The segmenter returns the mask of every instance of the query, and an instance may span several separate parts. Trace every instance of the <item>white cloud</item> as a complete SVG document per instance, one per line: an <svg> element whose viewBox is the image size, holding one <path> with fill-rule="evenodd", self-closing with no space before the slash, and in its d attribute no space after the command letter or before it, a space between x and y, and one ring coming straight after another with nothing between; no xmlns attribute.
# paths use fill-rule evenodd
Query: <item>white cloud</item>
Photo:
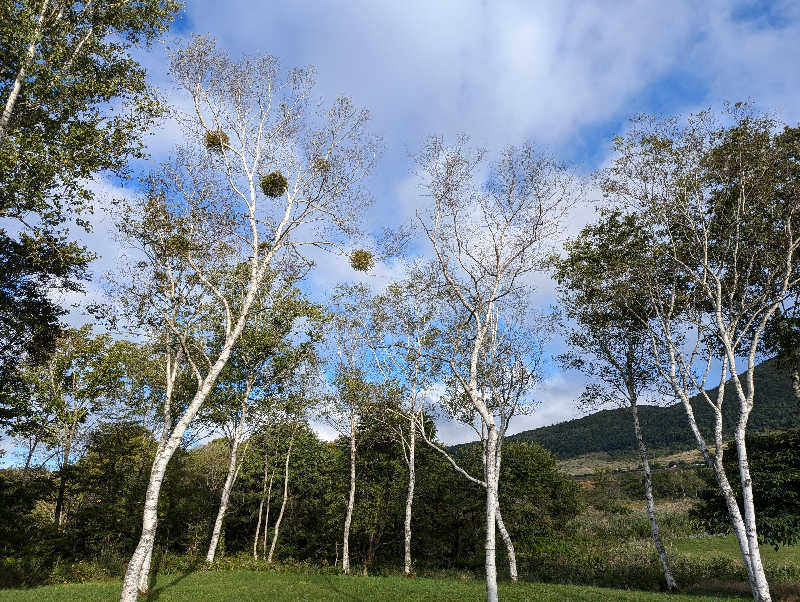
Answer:
<svg viewBox="0 0 800 602"><path fill-rule="evenodd" d="M222 3L200 0L187 4L189 30L215 35L232 54L267 52L280 57L285 67L314 63L319 71L317 94L328 99L347 93L372 110L374 131L383 136L387 150L369 185L377 201L366 220L369 227L407 223L422 202L408 156L420 148L426 135L440 133L451 138L461 131L471 134L476 144L493 149L532 138L573 163L584 174L608 159L609 138L623 128L626 117L642 111L682 113L730 99L753 98L788 121L800 119L800 73L793 64L800 51L800 6L787 0L767 8L748 2L634 2L630 3L417 1L388 3L365 0L345 3L329 1L273 3L238 0ZM380 264L366 277L353 272L345 258L325 255L307 285L316 298L324 298L337 282L361 278L378 289L398 273L402 264ZM556 373L538 395L544 402L534 415L517 419L515 430L573 417L572 401L584 383ZM162 87L171 102L186 103L167 78L167 56L162 44L140 53L154 83ZM103 257L92 269L99 275L112 265L119 252L109 235L111 225L98 213L94 234L82 238ZM161 124L149 142L154 161L164 159L182 134L173 121ZM593 217L589 205L578 207L568 221L570 235ZM536 305L552 303L553 283L537 276ZM442 424L442 438L451 443L466 435L451 426ZM97 280L88 295L99 294Z"/></svg>

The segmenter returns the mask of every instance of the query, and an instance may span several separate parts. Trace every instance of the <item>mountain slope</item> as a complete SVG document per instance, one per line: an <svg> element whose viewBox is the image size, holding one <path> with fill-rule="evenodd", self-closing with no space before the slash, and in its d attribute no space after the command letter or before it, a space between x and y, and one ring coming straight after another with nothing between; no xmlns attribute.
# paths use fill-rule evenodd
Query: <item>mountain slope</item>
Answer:
<svg viewBox="0 0 800 602"><path fill-rule="evenodd" d="M629 408L620 408L600 411L585 417L511 435L507 439L537 442L561 459L567 459L594 452L631 452L635 444ZM749 418L748 430L759 431L800 427L800 402L794 396L789 375L772 359L757 365L754 376L756 390L754 408ZM663 407L644 405L639 406L639 416L646 442L650 448L666 451L677 451L696 447L682 404ZM725 439L731 437L738 411L738 401L731 385L727 387L723 406ZM712 440L712 413L705 402L696 395L691 402L699 425L710 444ZM708 392L715 399L717 388Z"/></svg>

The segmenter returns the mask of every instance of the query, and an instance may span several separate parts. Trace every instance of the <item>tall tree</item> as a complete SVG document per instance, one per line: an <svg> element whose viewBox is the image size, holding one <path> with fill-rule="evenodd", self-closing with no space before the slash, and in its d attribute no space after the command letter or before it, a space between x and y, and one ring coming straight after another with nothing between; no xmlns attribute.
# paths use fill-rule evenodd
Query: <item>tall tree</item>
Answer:
<svg viewBox="0 0 800 602"><path fill-rule="evenodd" d="M761 560L745 434L754 402L754 371L765 327L800 281L800 235L800 206L796 184L798 131L787 127L781 132L775 119L755 113L751 107L738 103L728 109L723 122L710 111L691 116L687 122L644 116L634 119L626 136L615 139L615 156L610 167L603 171L599 183L613 202L637 216L649 239L648 252L631 271L632 285L647 293L652 316L641 316L647 327L659 371L683 403L698 447L715 473L739 543L755 600L771 600L769 588ZM737 502L723 465L722 405L729 371L738 406L738 419L734 431L742 493L741 507ZM710 452L705 438L698 428L690 401L691 392L699 392L715 415L714 454ZM714 362L721 365L717 400L704 393Z"/></svg>
<svg viewBox="0 0 800 602"><path fill-rule="evenodd" d="M274 57L262 56L233 61L207 38L198 37L172 55L171 72L191 100L195 113L182 118L190 144L179 152L177 160L151 181L147 200L136 219L129 219L126 229L146 258L135 269L139 276L130 305L153 317L152 322L169 336L197 383L196 392L179 416L154 461L144 510L142 536L127 569L121 599L130 602L136 599L138 589L146 589L146 565L151 554L156 525L158 498L166 467L238 343L258 293L271 269L297 269L305 248L344 249L345 239L356 232L356 218L368 202L359 184L374 162L377 143L363 132L369 116L346 98L337 99L329 111L319 114L310 109L314 74L308 69L294 69L283 75ZM208 337L219 330L225 331L221 347ZM223 317L212 327L212 307Z"/></svg>
<svg viewBox="0 0 800 602"><path fill-rule="evenodd" d="M559 284L559 300L567 319L565 339L572 350L559 357L562 366L579 370L594 380L581 397L583 405L594 410L608 404L630 408L635 438L640 454L651 534L661 564L667 590L674 591L677 586L670 569L666 551L659 533L647 447L638 418L638 404L658 383L658 372L651 358L652 349L648 335L638 316L646 314L647 298L619 277L621 265L624 273L625 260L622 254L642 250L648 239L637 235L637 225L632 218L610 212L600 223L585 227L576 239L566 245L566 257L554 261L554 274ZM627 306L635 306L638 313L629 312Z"/></svg>
<svg viewBox="0 0 800 602"><path fill-rule="evenodd" d="M115 388L119 385L122 373L118 355L114 352L109 335L93 335L88 325L78 329L66 329L56 342L56 351L43 366L29 367L22 375L31 385L31 404L34 410L33 420L40 420L46 416L48 421L39 425L45 432L45 444L55 449L59 470L59 482L54 514L54 522L57 528L61 526L66 490L74 453L84 431L92 422L105 401L113 397Z"/></svg>
<svg viewBox="0 0 800 602"><path fill-rule="evenodd" d="M484 166L485 152L468 150L465 137L449 148L440 138L431 138L418 160L424 193L431 198L431 206L417 216L433 248L440 277L439 286L445 289L453 310L445 331L449 333L445 360L455 381L478 416L481 425L486 489L486 525L485 562L487 599L497 601L497 578L495 560L495 526L497 513L501 450L499 439L507 427L502 416L496 415L479 383L483 363L490 352L490 334L501 322L500 316L511 308L523 306L527 303L528 276L538 268L544 243L558 231L561 219L577 193L575 179L561 166L529 145L505 150L496 164L491 167L488 181L482 181L479 175Z"/></svg>
<svg viewBox="0 0 800 602"><path fill-rule="evenodd" d="M229 442L230 450L227 476L222 489L220 503L206 559L209 564L213 562L232 488L239 473L246 448L239 454L239 447L248 435L276 414L281 400L297 389L306 371L314 369L316 362L314 345L321 337L321 309L305 300L296 288L274 282L271 290L267 290L259 295L239 343L222 373L206 407L202 411L205 419L221 426ZM296 331L297 322L307 320L301 333ZM295 400L294 411L302 411ZM303 399L295 394L293 399Z"/></svg>
<svg viewBox="0 0 800 602"><path fill-rule="evenodd" d="M438 340L437 324L439 300L428 287L420 269L412 269L406 279L388 286L385 292L373 300L371 324L365 325L371 332L370 339L379 369L385 381L397 383L403 390L396 407L386 408L392 413L399 413L401 421L391 418L386 422L393 427L397 435L408 471L404 527L404 575L410 575L412 568L411 543L412 512L416 485L416 449L418 425L422 423L429 389L433 385L440 372L439 362L435 359L432 353Z"/></svg>
<svg viewBox="0 0 800 602"><path fill-rule="evenodd" d="M95 194L90 178L100 173L124 175L129 160L143 155L143 136L163 109L146 86L144 69L131 57L131 48L151 43L168 28L180 5L175 0L141 0L112 2L47 0L13 0L0 5L0 177L0 383L0 408L11 414L18 398L11 395L18 361L43 361L52 350L59 328L59 318L64 312L48 291L79 291L93 253L79 242L70 240L67 224L72 222L88 231L90 223L85 215L92 210Z"/></svg>

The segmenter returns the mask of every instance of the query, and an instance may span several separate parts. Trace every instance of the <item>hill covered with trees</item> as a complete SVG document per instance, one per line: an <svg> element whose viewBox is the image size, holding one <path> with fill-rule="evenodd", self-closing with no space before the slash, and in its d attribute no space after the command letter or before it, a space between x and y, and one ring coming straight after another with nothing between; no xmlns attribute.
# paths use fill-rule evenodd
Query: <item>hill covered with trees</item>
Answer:
<svg viewBox="0 0 800 602"><path fill-rule="evenodd" d="M581 418L518 433L508 438L516 440L536 442L552 452L561 460L594 452L627 453L636 449L629 409L617 408L597 412ZM753 432L800 427L800 404L793 394L791 376L774 358L757 365L755 372L756 388L754 408L749 421L749 429ZM651 448L669 452L695 448L695 443L689 428L683 407L677 403L664 407L649 405L639 405L639 417L647 444ZM738 410L738 403L732 386L727 386L723 405L725 438L731 437ZM712 413L698 395L691 399L693 408L703 434L711 433ZM716 389L708 391L713 399L716 395Z"/></svg>

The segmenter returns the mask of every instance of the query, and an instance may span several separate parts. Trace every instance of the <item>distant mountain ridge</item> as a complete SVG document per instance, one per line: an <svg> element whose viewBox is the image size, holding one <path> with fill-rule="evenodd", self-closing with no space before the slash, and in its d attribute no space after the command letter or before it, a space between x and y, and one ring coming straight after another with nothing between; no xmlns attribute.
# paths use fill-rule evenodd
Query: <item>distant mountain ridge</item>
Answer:
<svg viewBox="0 0 800 602"><path fill-rule="evenodd" d="M552 452L558 459L568 459L595 452L627 453L636 449L630 412L626 407L599 411L584 417L511 435L506 439L536 442ZM790 375L780 367L774 358L757 365L754 371L755 389L754 408L749 418L748 430L763 431L800 427L800 402L794 396ZM679 403L663 407L648 405L639 405L639 417L646 443L652 449L667 452L675 452L696 447L696 442L689 428L683 405ZM726 386L723 408L723 432L726 439L732 437L733 427L738 414L738 403L732 386ZM705 402L696 395L692 400L693 409L702 433L712 443L712 412ZM708 391L713 399L716 395L716 388Z"/></svg>

